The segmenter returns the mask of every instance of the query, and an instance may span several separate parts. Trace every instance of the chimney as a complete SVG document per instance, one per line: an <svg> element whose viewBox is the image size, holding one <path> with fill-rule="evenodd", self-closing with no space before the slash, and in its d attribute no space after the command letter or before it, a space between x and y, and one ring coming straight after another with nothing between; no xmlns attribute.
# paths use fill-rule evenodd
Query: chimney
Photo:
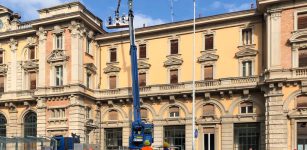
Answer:
<svg viewBox="0 0 307 150"><path fill-rule="evenodd" d="M144 22L143 27L144 29L146 26Z"/></svg>

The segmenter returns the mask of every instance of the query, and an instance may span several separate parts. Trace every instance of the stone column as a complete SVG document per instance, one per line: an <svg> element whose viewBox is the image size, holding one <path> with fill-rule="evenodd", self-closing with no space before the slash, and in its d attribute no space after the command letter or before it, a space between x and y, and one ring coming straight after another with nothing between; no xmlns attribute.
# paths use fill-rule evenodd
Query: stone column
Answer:
<svg viewBox="0 0 307 150"><path fill-rule="evenodd" d="M18 43L15 39L11 38L9 42L9 44L11 52L10 56L11 58L8 66L7 81L7 90L5 91L16 91L16 86L17 76L16 78L17 73L16 68L17 70L17 54L16 52L18 47Z"/></svg>
<svg viewBox="0 0 307 150"><path fill-rule="evenodd" d="M283 109L283 101L282 96L283 98L282 89L282 85L280 82L277 86L273 83L272 83L268 86L270 87L267 92L266 97L266 111L265 115L266 119L266 150L287 150L287 142L288 138L287 133L288 129L287 128L287 118L285 114L284 116Z"/></svg>
<svg viewBox="0 0 307 150"><path fill-rule="evenodd" d="M22 136L18 134L18 127L19 129L18 122L18 112L16 108L17 107L11 106L9 106L9 122L7 132L7 136L9 137L14 136L14 137L18 136ZM7 144L7 149L13 149L15 148L15 144ZM21 130L20 128L19 130Z"/></svg>
<svg viewBox="0 0 307 150"><path fill-rule="evenodd" d="M69 133L71 136L71 133L75 133L78 135L80 135L80 139L81 143L84 143L85 141L85 122L84 105L84 101L80 98L82 97L75 95L71 95L73 96L70 96L69 117L68 115L69 123Z"/></svg>
<svg viewBox="0 0 307 150"><path fill-rule="evenodd" d="M41 98L37 99L37 135L44 136L48 135L47 134L46 129L46 121L47 123L46 116L46 99L44 98Z"/></svg>
<svg viewBox="0 0 307 150"><path fill-rule="evenodd" d="M71 32L71 64L72 62L71 68L72 66L71 70L73 73L72 77L71 78L71 83L74 84L81 84L83 80L83 55L84 51L82 46L83 44L83 40L85 29L84 30L84 25L75 21L73 21L72 20L71 25L69 28Z"/></svg>
<svg viewBox="0 0 307 150"><path fill-rule="evenodd" d="M39 41L38 45L39 61L39 66L38 83L38 87L45 87L46 85L46 68L45 70L46 64L46 58L47 56L46 51L46 47L47 31L44 30L44 28L40 27L36 34L38 37Z"/></svg>
<svg viewBox="0 0 307 150"><path fill-rule="evenodd" d="M222 133L221 137L222 136L221 140L222 146L222 150L233 150L234 138L234 134L233 123L222 123L222 128L221 135Z"/></svg>
<svg viewBox="0 0 307 150"><path fill-rule="evenodd" d="M128 147L129 145L129 138L131 130L130 128L130 124L131 123L128 122L124 123L123 130L123 145L124 147Z"/></svg>
<svg viewBox="0 0 307 150"><path fill-rule="evenodd" d="M154 141L153 146L162 146L164 141L163 132L163 125L158 123L158 122L153 121L155 122L153 122L154 126Z"/></svg>
<svg viewBox="0 0 307 150"><path fill-rule="evenodd" d="M281 10L269 10L269 15L267 18L268 30L267 28L268 36L268 54L269 58L268 63L268 69L277 69L281 68L281 43L280 45L281 37Z"/></svg>
<svg viewBox="0 0 307 150"><path fill-rule="evenodd" d="M188 122L192 122L187 124L186 123L185 129L186 133L185 131L185 137L186 137L185 142L185 146L186 148L184 149L189 150L193 149L192 148L192 140L194 135L193 132L190 132L193 130L192 121L188 121Z"/></svg>

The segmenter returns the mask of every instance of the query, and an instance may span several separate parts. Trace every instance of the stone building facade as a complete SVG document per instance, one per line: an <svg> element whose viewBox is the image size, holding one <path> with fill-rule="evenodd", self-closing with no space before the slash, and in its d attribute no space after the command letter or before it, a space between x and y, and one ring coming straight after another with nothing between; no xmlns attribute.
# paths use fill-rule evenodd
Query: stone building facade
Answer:
<svg viewBox="0 0 307 150"><path fill-rule="evenodd" d="M131 90L131 70L129 51L129 31L107 32L103 29L103 21L87 10L85 6L77 1L39 10L39 19L25 22L20 22L20 16L6 7L0 6L0 136L52 136L57 135L70 136L72 132L80 135L82 143L100 144L102 150L111 150L128 145L131 123L133 114ZM196 123L198 131L195 147L199 150L300 150L307 149L307 2L303 0L258 0L256 9L197 18L196 23L196 109ZM136 29L142 120L154 123L154 146L161 146L164 140L183 150L190 150L192 146L192 75L193 20L177 22ZM31 145L34 150L36 145Z"/></svg>

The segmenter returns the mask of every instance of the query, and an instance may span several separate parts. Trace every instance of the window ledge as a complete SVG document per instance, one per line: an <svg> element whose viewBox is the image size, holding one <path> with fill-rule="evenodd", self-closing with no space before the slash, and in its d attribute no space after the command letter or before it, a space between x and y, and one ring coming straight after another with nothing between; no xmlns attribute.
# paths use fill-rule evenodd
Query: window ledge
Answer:
<svg viewBox="0 0 307 150"><path fill-rule="evenodd" d="M149 60L149 58L138 58L138 60L145 61Z"/></svg>
<svg viewBox="0 0 307 150"><path fill-rule="evenodd" d="M87 52L85 52L85 55L90 57L92 58L95 57L91 54Z"/></svg>
<svg viewBox="0 0 307 150"><path fill-rule="evenodd" d="M238 118L242 118L253 117L253 118L257 116L257 114L255 113L241 113L237 115Z"/></svg>
<svg viewBox="0 0 307 150"><path fill-rule="evenodd" d="M59 121L67 121L67 118L49 118L48 122Z"/></svg>
<svg viewBox="0 0 307 150"><path fill-rule="evenodd" d="M218 50L216 49L206 49L204 50L200 51L202 52L216 52Z"/></svg>
<svg viewBox="0 0 307 150"><path fill-rule="evenodd" d="M105 64L110 65L116 65L120 63L117 61L115 62L108 62Z"/></svg>
<svg viewBox="0 0 307 150"><path fill-rule="evenodd" d="M242 45L238 46L239 49L246 48L253 48L257 45L255 44L250 44L246 45Z"/></svg>
<svg viewBox="0 0 307 150"><path fill-rule="evenodd" d="M180 54L170 54L166 56L167 58L170 57L180 57L182 55Z"/></svg>
<svg viewBox="0 0 307 150"><path fill-rule="evenodd" d="M210 115L210 114L206 115L202 115L202 118L209 118L207 117L217 118L217 116L213 114Z"/></svg>

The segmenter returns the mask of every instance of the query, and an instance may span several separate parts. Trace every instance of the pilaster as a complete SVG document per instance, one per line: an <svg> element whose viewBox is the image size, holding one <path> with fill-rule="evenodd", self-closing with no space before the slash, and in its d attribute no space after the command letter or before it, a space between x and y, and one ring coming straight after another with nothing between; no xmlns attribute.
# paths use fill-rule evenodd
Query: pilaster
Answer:
<svg viewBox="0 0 307 150"><path fill-rule="evenodd" d="M70 26L69 28L71 32L71 59L72 67L71 69L74 74L72 75L71 79L72 84L81 84L83 80L83 47L82 49L84 33L85 33L84 25L75 21L72 21Z"/></svg>
<svg viewBox="0 0 307 150"><path fill-rule="evenodd" d="M17 53L18 43L15 39L11 38L9 42L10 49L11 55L10 53L11 60L10 58L11 62L9 62L7 80L8 81L7 86L8 90L6 91L16 91L17 77Z"/></svg>
<svg viewBox="0 0 307 150"><path fill-rule="evenodd" d="M223 150L233 150L234 138L234 132L233 123L222 123L222 128L221 135L222 133L221 137L222 136L221 140L222 146L221 145L222 149Z"/></svg>
<svg viewBox="0 0 307 150"><path fill-rule="evenodd" d="M44 136L48 135L47 134L46 129L46 121L47 123L46 116L46 99L44 98L39 98L37 101L37 135Z"/></svg>
<svg viewBox="0 0 307 150"><path fill-rule="evenodd" d="M129 145L129 138L131 130L130 129L130 123L127 122L127 124L126 122L123 128L123 147L128 147Z"/></svg>
<svg viewBox="0 0 307 150"><path fill-rule="evenodd" d="M193 127L192 124L186 124L185 129L186 133L185 131L185 138L186 136L185 143L186 145L185 146L186 148L184 149L189 150L187 149L192 149L192 140L194 135L193 132L190 131L193 131Z"/></svg>
<svg viewBox="0 0 307 150"><path fill-rule="evenodd" d="M164 136L163 131L163 126L162 124L158 125L156 125L158 124L154 122L153 124L155 125L154 128L154 133L153 131L154 135L154 141L153 146L159 146L163 145L163 134Z"/></svg>
<svg viewBox="0 0 307 150"><path fill-rule="evenodd" d="M39 66L38 83L38 87L45 87L46 85L46 56L47 58L46 51L46 47L47 31L44 30L44 28L40 27L36 34L37 35L39 40L38 44L39 54Z"/></svg>
<svg viewBox="0 0 307 150"><path fill-rule="evenodd" d="M266 110L265 114L266 120L265 119L266 131L266 150L287 150L288 146L287 143L288 139L287 132L288 134L287 123L287 118L285 114L284 116L283 109L283 101L282 97L283 97L282 91L282 87L278 86L276 86L272 83L268 86L270 87L267 92L266 97Z"/></svg>
<svg viewBox="0 0 307 150"><path fill-rule="evenodd" d="M69 134L74 133L78 135L80 135L80 142L83 143L85 142L85 119L84 108L84 103L80 96L75 95L71 95L70 98L69 115Z"/></svg>

